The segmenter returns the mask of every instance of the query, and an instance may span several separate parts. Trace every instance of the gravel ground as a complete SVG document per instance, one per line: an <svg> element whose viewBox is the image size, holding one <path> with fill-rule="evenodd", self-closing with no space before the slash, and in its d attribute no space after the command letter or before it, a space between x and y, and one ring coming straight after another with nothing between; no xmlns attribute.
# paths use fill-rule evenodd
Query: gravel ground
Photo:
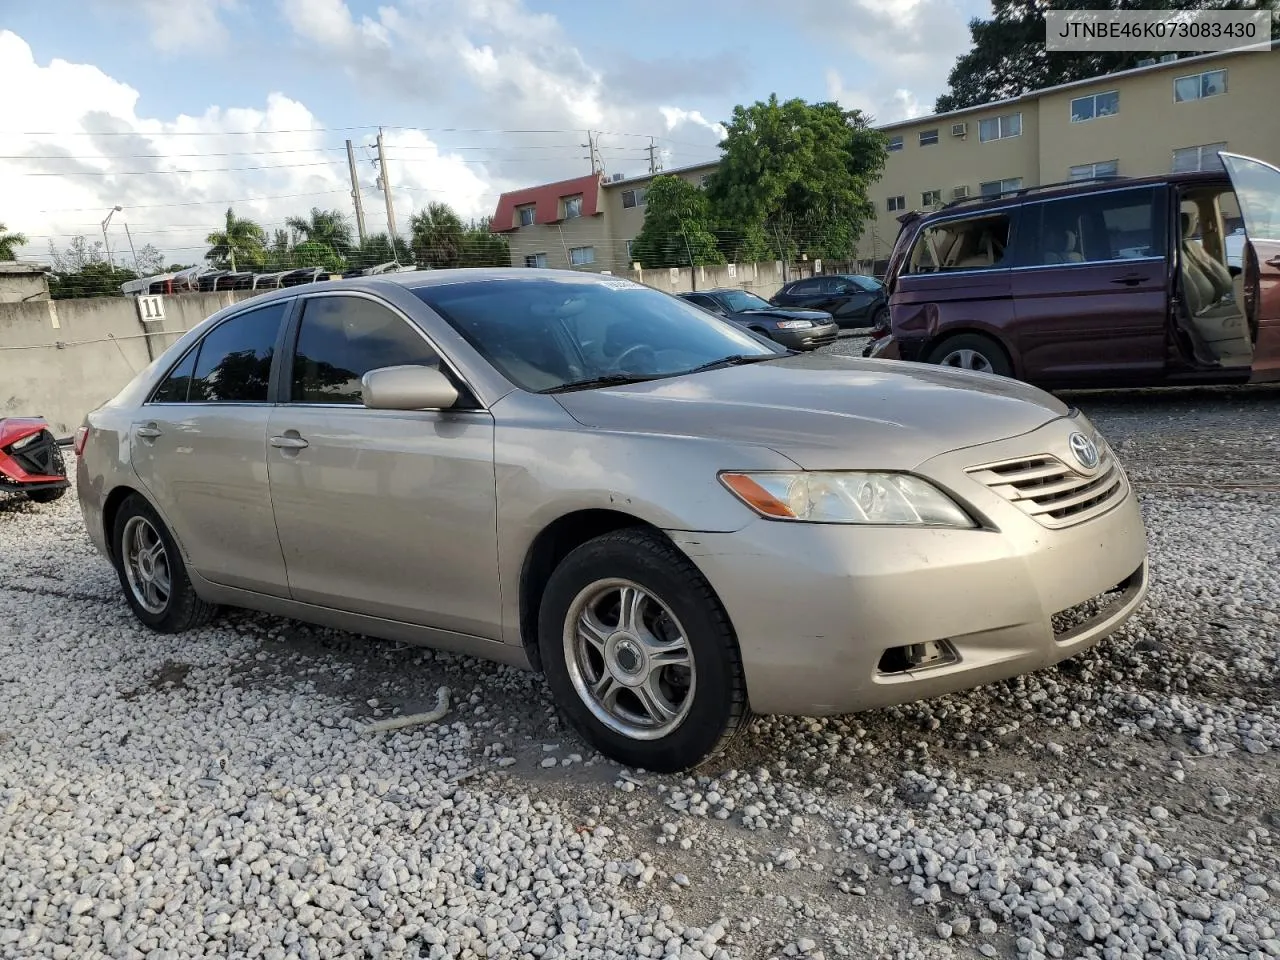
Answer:
<svg viewBox="0 0 1280 960"><path fill-rule="evenodd" d="M245 613L231 613L194 635L166 639L138 628L111 572L86 541L73 495L51 506L0 502L0 860L0 957L546 957L916 957L1280 957L1280 584L1280 389L1202 390L1072 396L1103 430L1129 466L1149 525L1154 579L1149 602L1126 630L1082 657L1029 677L930 702L829 720L764 718L704 775L680 779L620 770L560 728L539 680L507 668ZM450 689L449 712L439 724L367 734L366 723L434 708L441 685ZM862 342L846 337L832 351L858 353Z"/></svg>

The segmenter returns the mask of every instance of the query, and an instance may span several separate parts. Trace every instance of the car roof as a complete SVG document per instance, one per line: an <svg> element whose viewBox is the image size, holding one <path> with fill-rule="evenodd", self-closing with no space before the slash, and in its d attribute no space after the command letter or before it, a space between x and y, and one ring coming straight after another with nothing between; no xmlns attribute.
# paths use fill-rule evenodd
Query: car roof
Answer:
<svg viewBox="0 0 1280 960"><path fill-rule="evenodd" d="M927 220L940 217L949 217L960 213L979 212L1015 207L1024 203L1080 195L1109 190L1170 184L1175 185L1221 182L1228 179L1227 172L1210 170L1148 175L1135 177L1117 175L1084 180L1059 182L1029 187L998 197L989 198L973 197L953 201L923 215L922 219Z"/></svg>

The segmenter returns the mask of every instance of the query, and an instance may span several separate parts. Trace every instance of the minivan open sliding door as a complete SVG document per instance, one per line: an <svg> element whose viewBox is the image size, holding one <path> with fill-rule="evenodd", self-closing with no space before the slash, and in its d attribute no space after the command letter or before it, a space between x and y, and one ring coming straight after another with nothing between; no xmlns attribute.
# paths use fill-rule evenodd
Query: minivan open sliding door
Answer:
<svg viewBox="0 0 1280 960"><path fill-rule="evenodd" d="M1243 256L1245 310L1254 339L1254 347L1251 382L1280 381L1280 169L1257 159L1220 151L1220 156L1232 181L1244 223L1246 241Z"/></svg>

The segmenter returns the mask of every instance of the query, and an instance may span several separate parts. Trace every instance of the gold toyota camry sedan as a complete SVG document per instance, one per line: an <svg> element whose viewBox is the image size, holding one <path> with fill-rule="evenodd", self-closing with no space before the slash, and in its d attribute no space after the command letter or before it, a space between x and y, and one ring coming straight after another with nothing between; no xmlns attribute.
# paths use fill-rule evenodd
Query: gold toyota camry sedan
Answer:
<svg viewBox="0 0 1280 960"><path fill-rule="evenodd" d="M1052 664L1095 644L1129 619L1147 592L1146 534L1123 467L1087 418L1042 391L1011 379L920 364L792 353L678 298L620 278L535 268L407 272L282 289L227 306L184 335L110 401L89 414L76 434L78 493L89 536L117 570L125 599L141 623L162 633L196 629L224 604L475 655L541 671L567 720L601 752L627 765L665 771L689 768L720 752L753 712L817 716L852 712L961 690Z"/></svg>

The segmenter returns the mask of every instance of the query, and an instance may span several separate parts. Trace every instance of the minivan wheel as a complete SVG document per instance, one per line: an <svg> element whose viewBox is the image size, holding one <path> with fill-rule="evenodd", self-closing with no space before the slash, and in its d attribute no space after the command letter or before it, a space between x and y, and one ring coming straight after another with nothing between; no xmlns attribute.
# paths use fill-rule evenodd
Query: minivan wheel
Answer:
<svg viewBox="0 0 1280 960"><path fill-rule="evenodd" d="M201 626L209 621L217 611L217 607L201 599L194 591L176 543L157 513L145 499L132 493L121 505L115 518L112 545L116 569L127 601L135 616L146 626L160 633L180 633Z"/></svg>
<svg viewBox="0 0 1280 960"><path fill-rule="evenodd" d="M1012 367L1004 350L994 339L978 334L961 334L944 340L934 347L928 355L927 362L939 365L1008 377L1012 375Z"/></svg>
<svg viewBox="0 0 1280 960"><path fill-rule="evenodd" d="M595 538L572 551L553 572L542 599L539 616L539 650L549 686L565 721L603 754L627 766L672 773L697 766L722 752L750 716L739 648L726 615L706 580L688 558L656 533L627 528Z"/></svg>

